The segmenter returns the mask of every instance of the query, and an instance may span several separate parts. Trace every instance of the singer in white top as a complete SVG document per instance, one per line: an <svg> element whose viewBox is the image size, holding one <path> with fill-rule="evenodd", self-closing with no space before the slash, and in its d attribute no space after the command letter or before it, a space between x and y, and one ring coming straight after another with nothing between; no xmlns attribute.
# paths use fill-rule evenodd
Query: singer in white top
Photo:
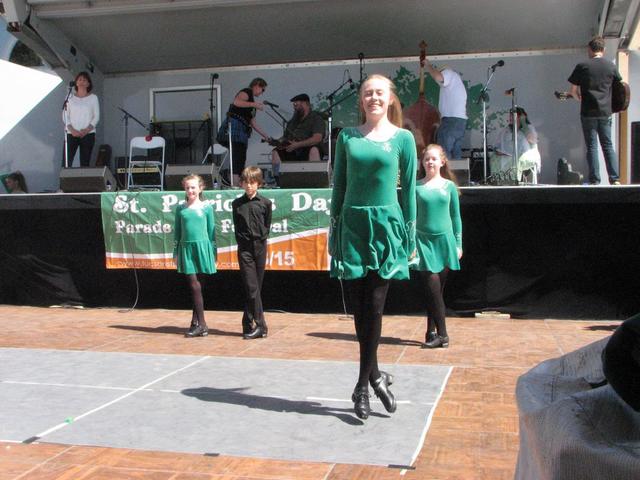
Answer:
<svg viewBox="0 0 640 480"><path fill-rule="evenodd" d="M437 69L427 59L426 63L427 71L440 87L439 107L441 122L437 132L437 143L442 147L447 158L453 160L462 158L462 141L466 130L467 118L466 110L467 94L464 84L459 74L447 66Z"/></svg>
<svg viewBox="0 0 640 480"><path fill-rule="evenodd" d="M66 103L63 113L67 143L66 152L70 161L66 163L63 156L63 166L71 167L77 150L80 148L80 167L89 167L91 155L95 142L96 127L100 118L100 110L97 96L91 93L93 87L91 78L88 72L80 72L72 84L74 91Z"/></svg>

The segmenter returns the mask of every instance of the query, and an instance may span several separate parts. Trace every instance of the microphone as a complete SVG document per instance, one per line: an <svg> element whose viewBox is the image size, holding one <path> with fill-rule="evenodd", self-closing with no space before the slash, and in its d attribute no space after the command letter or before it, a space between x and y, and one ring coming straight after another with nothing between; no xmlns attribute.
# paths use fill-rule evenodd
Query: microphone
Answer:
<svg viewBox="0 0 640 480"><path fill-rule="evenodd" d="M352 90L356 88L351 76L350 72L351 71L347 70L348 80L350 87L351 91Z"/></svg>
<svg viewBox="0 0 640 480"><path fill-rule="evenodd" d="M499 61L490 67L492 71L495 71L496 68L504 66L505 62L503 60L499 60Z"/></svg>
<svg viewBox="0 0 640 480"><path fill-rule="evenodd" d="M512 87L512 88L505 91L505 95L509 96L513 95L514 91L515 91L515 87Z"/></svg>
<svg viewBox="0 0 640 480"><path fill-rule="evenodd" d="M270 106L274 108L279 108L279 105L273 103L265 100L264 99L263 103L268 106Z"/></svg>
<svg viewBox="0 0 640 480"><path fill-rule="evenodd" d="M214 74L211 74L213 80L214 78L214 80L218 78L219 78L219 74L217 73L213 73Z"/></svg>
<svg viewBox="0 0 640 480"><path fill-rule="evenodd" d="M363 60L365 56L364 53L360 52L358 55L359 60L361 61Z"/></svg>
<svg viewBox="0 0 640 480"><path fill-rule="evenodd" d="M69 87L73 88L74 87L76 86L76 82L72 80L72 81L69 82Z"/></svg>

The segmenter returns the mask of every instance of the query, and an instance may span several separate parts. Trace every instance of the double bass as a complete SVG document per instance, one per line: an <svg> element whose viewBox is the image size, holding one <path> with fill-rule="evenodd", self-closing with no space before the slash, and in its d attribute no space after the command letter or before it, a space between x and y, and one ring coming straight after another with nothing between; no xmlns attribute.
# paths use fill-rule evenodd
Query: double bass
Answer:
<svg viewBox="0 0 640 480"><path fill-rule="evenodd" d="M435 142L436 131L440 123L440 114L437 108L426 101L424 94L424 71L427 45L423 40L420 44L420 71L419 92L417 101L412 105L403 109L404 127L412 132L414 136L417 148L418 156L420 156L425 147L429 144Z"/></svg>

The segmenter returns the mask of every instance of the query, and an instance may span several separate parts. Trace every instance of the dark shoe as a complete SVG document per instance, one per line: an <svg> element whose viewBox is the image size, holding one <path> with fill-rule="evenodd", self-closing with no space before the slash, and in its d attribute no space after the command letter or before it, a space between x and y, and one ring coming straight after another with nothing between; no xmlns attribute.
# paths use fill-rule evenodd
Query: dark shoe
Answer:
<svg viewBox="0 0 640 480"><path fill-rule="evenodd" d="M243 336L251 333L252 332L254 327L253 326L251 323L247 324L243 323L242 326L242 332Z"/></svg>
<svg viewBox="0 0 640 480"><path fill-rule="evenodd" d="M363 419L367 419L370 413L369 392L367 387L362 387L356 386L356 387L352 395L352 400L354 404L354 410L358 418Z"/></svg>
<svg viewBox="0 0 640 480"><path fill-rule="evenodd" d="M243 335L243 338L246 339L267 338L267 328L258 326L254 330L247 334Z"/></svg>
<svg viewBox="0 0 640 480"><path fill-rule="evenodd" d="M387 385L387 386L391 386L393 384L394 380L394 376L384 371L380 371L382 378L384 378Z"/></svg>
<svg viewBox="0 0 640 480"><path fill-rule="evenodd" d="M448 348L449 344L449 337L447 336L441 336L437 335L433 340L425 342L422 346L422 348L430 348L428 349L437 348Z"/></svg>
<svg viewBox="0 0 640 480"><path fill-rule="evenodd" d="M427 343L433 341L437 338L437 334L436 331L427 331L425 335L425 343Z"/></svg>
<svg viewBox="0 0 640 480"><path fill-rule="evenodd" d="M384 376L382 376L376 380L373 385L373 388L376 395L381 401L388 413L392 413L396 411L397 406L395 398L393 394L389 389L389 387L385 380Z"/></svg>
<svg viewBox="0 0 640 480"><path fill-rule="evenodd" d="M190 338L196 337L200 337L200 336L204 337L208 335L208 327L206 326L199 325L194 329L190 329L186 334L185 332L185 337Z"/></svg>

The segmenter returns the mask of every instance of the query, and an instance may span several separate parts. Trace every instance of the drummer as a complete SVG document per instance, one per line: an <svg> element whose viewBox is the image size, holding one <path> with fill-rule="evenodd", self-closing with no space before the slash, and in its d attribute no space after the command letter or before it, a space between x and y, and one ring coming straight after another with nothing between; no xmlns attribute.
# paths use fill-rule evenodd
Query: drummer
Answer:
<svg viewBox="0 0 640 480"><path fill-rule="evenodd" d="M295 96L290 100L293 104L294 113L292 117L287 123L282 138L277 141L278 145L272 152L272 167L273 175L277 185L279 185L280 165L282 161L320 161L322 157L321 146L325 131L325 124L321 115L311 109L310 98L305 92Z"/></svg>

